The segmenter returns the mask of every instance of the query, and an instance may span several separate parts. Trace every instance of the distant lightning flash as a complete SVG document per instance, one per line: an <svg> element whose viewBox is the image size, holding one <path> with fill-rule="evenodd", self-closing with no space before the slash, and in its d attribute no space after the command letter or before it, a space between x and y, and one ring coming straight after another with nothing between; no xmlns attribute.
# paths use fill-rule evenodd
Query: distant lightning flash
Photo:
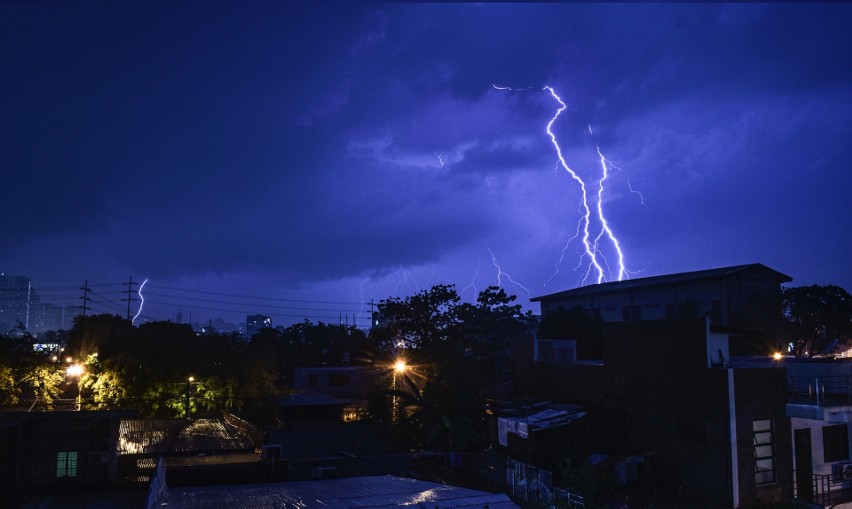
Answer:
<svg viewBox="0 0 852 509"><path fill-rule="evenodd" d="M476 281L479 276L479 272L481 263L480 257L477 257L477 261L474 274L472 278L470 283L461 290L462 294L469 289L472 289L474 298L472 299L475 300L479 293L477 288Z"/></svg>
<svg viewBox="0 0 852 509"><path fill-rule="evenodd" d="M532 293L530 289L514 280L509 274L503 271L501 267L497 262L496 256L490 248L487 249L492 259L492 263L497 270L497 286L502 288L502 277L506 277L511 283L525 290L529 297L531 297Z"/></svg>
<svg viewBox="0 0 852 509"><path fill-rule="evenodd" d="M647 208L647 206L644 199L644 195L640 192L634 189L631 182L629 173L625 172L621 167L615 165L610 161L605 158L598 147L598 155L601 157L602 163L607 165L611 168L617 170L622 173L626 175L627 179L627 185L629 192L638 196L640 200L641 205Z"/></svg>
<svg viewBox="0 0 852 509"><path fill-rule="evenodd" d="M141 315L144 303L144 298L142 293L142 289L143 289L148 280L147 277L142 283L139 288L137 292L140 298L140 305L138 310L136 314L131 321L131 324L133 324L137 318Z"/></svg>
<svg viewBox="0 0 852 509"><path fill-rule="evenodd" d="M601 230L593 240L590 231L592 219L592 210L589 204L589 199L586 182L568 166L552 128L559 116L567 107L551 86L544 87L558 103L559 107L547 125L546 131L550 138L556 152L560 166L579 184L581 191L581 208L582 212L577 234L572 239L580 236L585 254L588 258L589 263L584 282L591 276L597 284L606 281L609 271L603 267L608 265L600 246L601 241L605 236L612 245L618 259L618 268L616 277L619 281L629 277L624 262L624 256L619 243L610 227L603 210L603 202L604 182L608 175L608 162L598 149L602 167L602 175L598 182L597 203L596 211ZM591 125L588 130L591 134Z"/></svg>

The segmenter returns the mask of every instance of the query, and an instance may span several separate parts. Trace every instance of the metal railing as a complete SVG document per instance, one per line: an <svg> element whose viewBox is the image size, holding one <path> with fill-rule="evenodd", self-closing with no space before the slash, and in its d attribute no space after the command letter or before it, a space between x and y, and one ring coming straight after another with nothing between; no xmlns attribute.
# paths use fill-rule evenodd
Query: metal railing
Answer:
<svg viewBox="0 0 852 509"><path fill-rule="evenodd" d="M792 483L786 485L785 491L785 495L790 498L796 500L820 505L824 507L828 507L846 501L852 500L852 479L841 472L829 474L812 474L810 489L801 489L797 482L797 477L794 470Z"/></svg>
<svg viewBox="0 0 852 509"><path fill-rule="evenodd" d="M793 402L804 402L819 406L835 404L852 404L852 375L840 375L838 376L810 377L788 377L788 394Z"/></svg>

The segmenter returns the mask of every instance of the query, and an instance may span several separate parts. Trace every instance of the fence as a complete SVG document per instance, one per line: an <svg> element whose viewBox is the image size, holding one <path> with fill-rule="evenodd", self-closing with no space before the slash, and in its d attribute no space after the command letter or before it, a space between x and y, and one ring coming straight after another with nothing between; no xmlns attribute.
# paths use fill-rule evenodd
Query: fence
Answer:
<svg viewBox="0 0 852 509"><path fill-rule="evenodd" d="M552 483L552 472L540 469L511 458L507 458L506 479L507 490L511 496L529 503L547 507L562 507L585 508L585 501L583 497L572 493L562 488L553 488Z"/></svg>

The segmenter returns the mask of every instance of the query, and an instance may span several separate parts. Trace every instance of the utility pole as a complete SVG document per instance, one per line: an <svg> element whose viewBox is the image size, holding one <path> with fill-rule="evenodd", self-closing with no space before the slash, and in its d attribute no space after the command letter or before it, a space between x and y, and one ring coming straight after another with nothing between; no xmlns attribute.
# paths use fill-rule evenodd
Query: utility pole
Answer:
<svg viewBox="0 0 852 509"><path fill-rule="evenodd" d="M126 282L127 288L127 298L121 300L127 302L127 320L131 320L131 303L135 301L136 299L132 297L133 284L132 276L129 276L128 284Z"/></svg>
<svg viewBox="0 0 852 509"><path fill-rule="evenodd" d="M87 301L88 302L92 300L88 297L88 293L92 291L88 287L88 283L86 280L83 287L79 289L83 291L83 295L81 298L82 302L82 316L86 317L86 313L88 309Z"/></svg>

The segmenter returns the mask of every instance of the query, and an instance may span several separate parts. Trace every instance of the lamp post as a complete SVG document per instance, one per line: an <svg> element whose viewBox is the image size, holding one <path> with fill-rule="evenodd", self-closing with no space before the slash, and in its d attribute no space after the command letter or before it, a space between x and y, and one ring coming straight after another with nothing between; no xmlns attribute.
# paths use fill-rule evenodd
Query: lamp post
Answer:
<svg viewBox="0 0 852 509"><path fill-rule="evenodd" d="M83 365L79 364L71 364L66 369L66 375L73 378L77 378L77 387L76 410L79 411L81 410L81 383L82 375L85 370Z"/></svg>
<svg viewBox="0 0 852 509"><path fill-rule="evenodd" d="M407 364L402 359L397 359L393 366L393 371L392 388L395 392L397 389L397 377L403 375L408 368ZM392 419L395 423L398 419L399 407L399 397L394 393L392 400Z"/></svg>
<svg viewBox="0 0 852 509"><path fill-rule="evenodd" d="M190 417L190 396L191 386L194 381L195 380L193 376L188 376L187 381L185 399L186 415L189 420Z"/></svg>

